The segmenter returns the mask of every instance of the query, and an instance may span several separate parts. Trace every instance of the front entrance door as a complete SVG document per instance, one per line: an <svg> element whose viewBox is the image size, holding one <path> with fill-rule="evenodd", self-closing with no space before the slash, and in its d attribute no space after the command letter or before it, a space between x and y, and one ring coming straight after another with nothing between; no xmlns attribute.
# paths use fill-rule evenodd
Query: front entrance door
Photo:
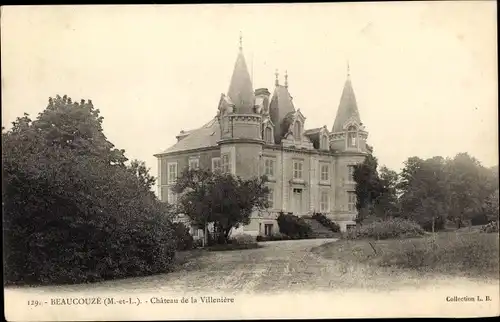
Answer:
<svg viewBox="0 0 500 322"><path fill-rule="evenodd" d="M300 215L302 212L302 189L298 188L294 188L293 191L293 211L295 214L296 215Z"/></svg>

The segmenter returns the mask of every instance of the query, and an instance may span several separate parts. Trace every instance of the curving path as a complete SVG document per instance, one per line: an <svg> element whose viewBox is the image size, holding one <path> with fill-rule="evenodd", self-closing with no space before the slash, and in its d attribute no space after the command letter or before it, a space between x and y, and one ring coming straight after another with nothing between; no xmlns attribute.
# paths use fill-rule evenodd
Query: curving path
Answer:
<svg viewBox="0 0 500 322"><path fill-rule="evenodd" d="M325 291L346 292L355 289L369 289L375 291L391 291L409 287L414 288L424 288L442 286L453 286L459 283L476 287L483 282L442 276L424 277L406 271L386 269L325 259L310 251L314 247L336 239L313 239L309 240L280 241L261 243L263 248L237 251L205 252L202 256L189 261L179 270L173 273L90 284L63 286L39 287L31 289L23 289L24 291L49 292L97 292L113 290L113 292L128 292L198 293L207 291L229 293L264 293L306 291Z"/></svg>

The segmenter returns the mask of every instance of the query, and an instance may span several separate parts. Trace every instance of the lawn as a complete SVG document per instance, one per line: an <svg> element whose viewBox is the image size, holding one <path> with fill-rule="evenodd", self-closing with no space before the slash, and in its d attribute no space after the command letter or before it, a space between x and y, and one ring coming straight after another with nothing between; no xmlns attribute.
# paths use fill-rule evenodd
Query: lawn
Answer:
<svg viewBox="0 0 500 322"><path fill-rule="evenodd" d="M420 238L403 239L371 240L343 240L322 245L313 249L315 253L325 258L334 260L345 261L355 264L362 263L370 266L403 269L425 274L429 273L479 278L499 278L499 233L480 233L472 231L470 232L445 232L434 234L430 234Z"/></svg>

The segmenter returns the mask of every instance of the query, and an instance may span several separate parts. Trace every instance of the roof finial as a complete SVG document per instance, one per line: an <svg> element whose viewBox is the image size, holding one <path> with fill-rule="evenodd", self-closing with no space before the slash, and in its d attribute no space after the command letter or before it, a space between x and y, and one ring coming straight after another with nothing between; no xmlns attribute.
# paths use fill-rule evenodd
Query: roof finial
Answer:
<svg viewBox="0 0 500 322"><path fill-rule="evenodd" d="M275 81L275 86L279 86L279 73L277 68L275 72L275 78L276 76Z"/></svg>
<svg viewBox="0 0 500 322"><path fill-rule="evenodd" d="M349 60L347 60L347 77L350 77L350 69Z"/></svg>
<svg viewBox="0 0 500 322"><path fill-rule="evenodd" d="M284 75L285 79L285 87L288 88L288 74L286 69L285 71L285 77Z"/></svg>
<svg viewBox="0 0 500 322"><path fill-rule="evenodd" d="M240 30L239 39L239 50L242 51L242 33Z"/></svg>

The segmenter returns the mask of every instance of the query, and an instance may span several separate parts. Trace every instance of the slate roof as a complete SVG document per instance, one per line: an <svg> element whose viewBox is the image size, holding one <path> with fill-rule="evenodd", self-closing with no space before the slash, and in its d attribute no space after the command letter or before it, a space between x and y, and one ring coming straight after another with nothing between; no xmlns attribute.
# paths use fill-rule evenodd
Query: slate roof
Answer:
<svg viewBox="0 0 500 322"><path fill-rule="evenodd" d="M352 118L361 125L361 122L356 100L350 77L348 76L344 86L342 94L337 112L334 124L332 128L332 132L339 132L343 131L343 127L348 120Z"/></svg>
<svg viewBox="0 0 500 322"><path fill-rule="evenodd" d="M201 148L210 147L216 147L217 143L220 139L220 133L219 122L215 116L211 121L199 128L194 130L191 130L188 135L178 142L161 153L170 153L184 151Z"/></svg>
<svg viewBox="0 0 500 322"><path fill-rule="evenodd" d="M288 121L286 119L287 115L293 114L295 112L295 108L292 101L292 98L286 86L277 85L272 96L269 109L270 117L272 121L275 125L275 139L277 143L281 142L282 137L288 129L288 124L284 124Z"/></svg>
<svg viewBox="0 0 500 322"><path fill-rule="evenodd" d="M231 79L230 85L228 91L228 95L231 100L235 105L235 113L243 114L247 114L254 113L254 109L255 98L251 79L245 60L242 50L240 49L236 61Z"/></svg>

